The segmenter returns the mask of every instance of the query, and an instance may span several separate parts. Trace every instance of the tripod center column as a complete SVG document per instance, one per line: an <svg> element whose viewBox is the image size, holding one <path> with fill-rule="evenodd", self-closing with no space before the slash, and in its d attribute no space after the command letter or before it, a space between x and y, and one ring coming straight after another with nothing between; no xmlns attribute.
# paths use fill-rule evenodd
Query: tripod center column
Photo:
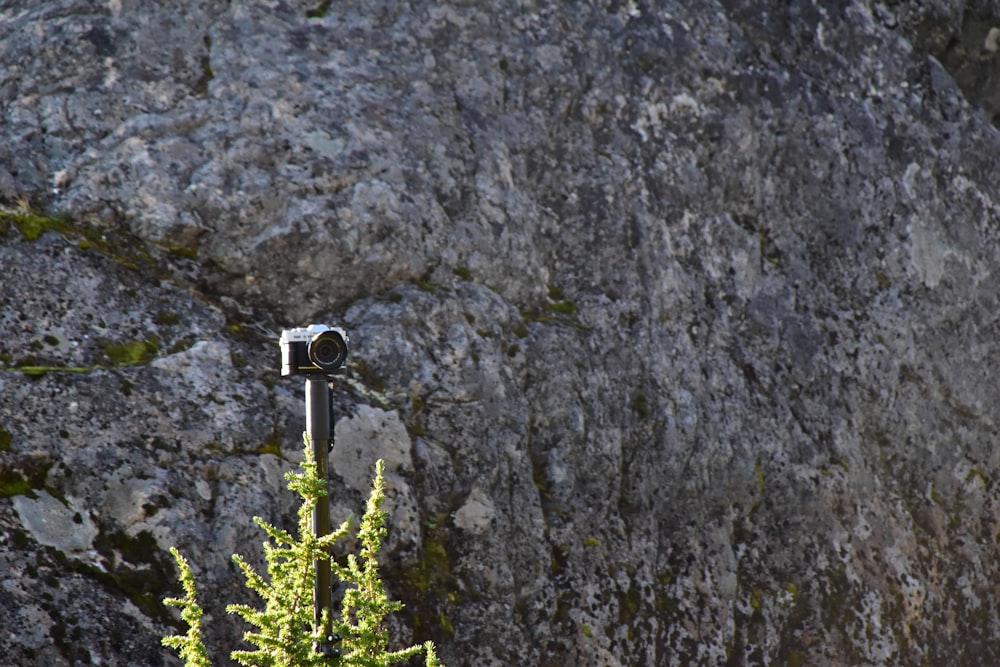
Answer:
<svg viewBox="0 0 1000 667"><path fill-rule="evenodd" d="M328 446L331 430L330 397L328 379L321 375L308 375L305 381L306 399L306 430L312 445L317 477L323 481L328 493ZM315 617L318 625L323 608L328 611L327 636L331 631L330 617L332 599L330 565L327 560L317 560L316 564ZM317 502L313 515L313 525L317 538L330 533L330 514L328 498L324 497Z"/></svg>

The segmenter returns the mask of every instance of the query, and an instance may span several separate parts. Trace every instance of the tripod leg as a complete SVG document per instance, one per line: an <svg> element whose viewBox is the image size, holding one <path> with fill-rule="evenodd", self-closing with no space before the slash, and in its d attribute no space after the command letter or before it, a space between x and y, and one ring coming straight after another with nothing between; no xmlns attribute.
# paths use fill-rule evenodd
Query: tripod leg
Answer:
<svg viewBox="0 0 1000 667"><path fill-rule="evenodd" d="M331 436L331 400L327 377L323 376L310 376L306 380L306 429L312 445L317 475L328 486L328 469L329 443ZM319 624L324 608L328 613L324 636L328 637L332 635L331 575L330 564L325 560L317 560L315 564L316 570L316 585L314 594L315 606L315 622ZM316 536L321 537L330 533L329 498L323 498L317 503L313 517L313 524Z"/></svg>

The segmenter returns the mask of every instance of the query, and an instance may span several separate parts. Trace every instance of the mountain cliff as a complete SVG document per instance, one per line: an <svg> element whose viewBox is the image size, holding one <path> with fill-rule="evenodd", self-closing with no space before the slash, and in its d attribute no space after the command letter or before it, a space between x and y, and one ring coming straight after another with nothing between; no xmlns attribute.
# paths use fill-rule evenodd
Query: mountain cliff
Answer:
<svg viewBox="0 0 1000 667"><path fill-rule="evenodd" d="M390 594L407 605L392 629L401 642L433 638L448 665L969 665L1000 661L998 387L992 375L1000 306L1000 189L996 176L1000 9L993 2L719 1L470 2L9 0L0 4L0 320L0 628L9 664L178 664L158 643L176 620L159 602L176 591L168 547L176 545L196 565L206 607L207 639L222 663L244 630L223 604L248 600L229 554L260 558L255 515L291 528L295 509L281 475L296 465L304 422L302 378L280 378L276 339L281 329L320 321L346 328L353 342L347 373L334 382L335 447L330 458L333 521L360 514L375 459L387 460L389 532L383 556Z"/></svg>

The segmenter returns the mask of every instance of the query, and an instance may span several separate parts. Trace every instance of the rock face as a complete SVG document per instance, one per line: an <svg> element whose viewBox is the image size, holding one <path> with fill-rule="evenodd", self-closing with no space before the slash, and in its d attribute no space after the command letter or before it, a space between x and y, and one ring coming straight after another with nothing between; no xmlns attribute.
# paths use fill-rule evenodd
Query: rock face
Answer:
<svg viewBox="0 0 1000 667"><path fill-rule="evenodd" d="M176 589L167 547L176 545L197 565L210 647L223 665L244 629L224 613L225 602L250 601L229 554L261 560L254 514L291 528L296 506L281 477L298 459L303 407L301 378L278 378L279 329L315 321L345 326L354 342L348 372L334 387L337 444L331 456L331 508L335 522L363 510L366 473L380 456L388 461L390 531L383 556L389 591L408 605L392 627L399 642L433 638L448 665L969 665L999 661L1000 393L992 376L1000 305L1000 190L996 176L1000 9L992 2L540 2L444 3L422 2L10 0L0 6L0 197L10 210L27 200L51 217L4 213L0 243L0 574L0 645L9 664L178 664L158 643L176 621L158 602Z"/></svg>

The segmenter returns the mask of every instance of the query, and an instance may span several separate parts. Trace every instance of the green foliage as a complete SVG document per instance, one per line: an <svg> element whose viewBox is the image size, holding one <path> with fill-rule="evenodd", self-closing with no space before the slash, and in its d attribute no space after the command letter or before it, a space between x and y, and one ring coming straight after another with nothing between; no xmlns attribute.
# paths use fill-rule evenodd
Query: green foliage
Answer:
<svg viewBox="0 0 1000 667"><path fill-rule="evenodd" d="M345 566L330 559L331 546L350 532L350 520L328 535L317 538L313 528L313 509L326 495L326 482L317 476L311 447L306 437L302 473L287 473L288 487L303 499L298 514L297 537L256 517L255 521L270 538L263 546L268 576L261 575L239 555L232 556L245 577L247 587L263 599L264 609L239 604L229 605L226 610L239 616L256 629L244 633L244 639L256 648L252 650L235 650L231 654L232 659L249 667L315 667L337 665L347 667L387 667L423 653L426 667L441 667L432 642L395 651L388 650L389 635L383 621L387 615L402 608L402 603L389 600L379 573L377 556L386 533L385 522L386 512L380 508L384 497L384 462L378 460L370 498L358 531L361 553L348 555ZM164 638L164 645L177 649L188 667L203 667L210 664L200 634L201 610L197 603L190 569L177 552L172 550L178 563L186 596L182 599L169 598L165 603L182 608L182 618L189 626L188 634ZM330 561L331 573L348 585L342 601L340 618L330 618L326 609L318 623L314 613L315 562L321 560ZM319 649L328 623L338 640L336 656L324 655Z"/></svg>
<svg viewBox="0 0 1000 667"><path fill-rule="evenodd" d="M16 469L11 469L0 466L0 497L6 497L32 493L32 488L31 483Z"/></svg>
<svg viewBox="0 0 1000 667"><path fill-rule="evenodd" d="M0 210L0 233L9 225L16 227L26 241L35 241L44 233L50 231L63 232L67 226L64 219L56 217L49 217L33 211L26 202L17 210Z"/></svg>
<svg viewBox="0 0 1000 667"><path fill-rule="evenodd" d="M390 613L402 609L402 603L389 600L379 573L377 556L386 533L384 524L387 513L380 508L384 495L384 462L380 459L376 465L376 474L365 513L361 521L358 537L361 544L360 559L353 554L348 555L346 567L333 563L332 572L341 579L354 585L345 592L338 632L343 637L342 646L345 656L341 664L368 667L382 667L406 660L424 651L426 659L425 664L429 667L439 664L431 642L396 651L388 651L388 633L382 621Z"/></svg>
<svg viewBox="0 0 1000 667"><path fill-rule="evenodd" d="M166 637L162 640L163 645L177 650L187 667L211 667L210 660L202 640L201 629L201 620L203 611L196 601L196 592L194 576L188 562L174 546L169 549L177 562L180 573L180 580L185 593L184 598L168 598L163 601L167 605L181 608L181 618L188 626L188 632L184 636L178 635Z"/></svg>
<svg viewBox="0 0 1000 667"><path fill-rule="evenodd" d="M46 486L46 477L53 464L51 460L45 457L22 457L15 465L0 463L0 497L6 497L18 495L27 495L35 499L34 490L46 489L53 497L60 497L59 492Z"/></svg>
<svg viewBox="0 0 1000 667"><path fill-rule="evenodd" d="M107 357L117 366L130 366L146 362L153 358L159 349L159 342L153 335L144 340L121 343L104 342L102 346Z"/></svg>
<svg viewBox="0 0 1000 667"><path fill-rule="evenodd" d="M649 408L647 399L645 395L641 393L637 393L634 397L631 404L632 409L635 411L640 418L646 418L649 414Z"/></svg>
<svg viewBox="0 0 1000 667"><path fill-rule="evenodd" d="M319 665L329 664L327 659L315 649L322 639L325 622L317 626L314 621L313 591L315 584L315 560L329 560L329 548L349 531L349 522L345 522L338 530L319 539L315 536L312 525L312 512L318 500L326 496L325 483L317 477L311 447L306 445L302 473L286 475L290 489L297 492L303 500L298 513L298 539L256 517L255 521L268 535L272 541L263 544L269 578L259 575L239 554L232 557L245 576L247 587L259 595L266 604L262 611L246 605L228 605L227 611L237 614L259 630L243 634L246 640L258 648L252 651L234 651L231 657L241 664L250 666Z"/></svg>
<svg viewBox="0 0 1000 667"><path fill-rule="evenodd" d="M329 10L331 0L324 0L314 9L306 11L306 16L309 18L322 18L326 16Z"/></svg>

